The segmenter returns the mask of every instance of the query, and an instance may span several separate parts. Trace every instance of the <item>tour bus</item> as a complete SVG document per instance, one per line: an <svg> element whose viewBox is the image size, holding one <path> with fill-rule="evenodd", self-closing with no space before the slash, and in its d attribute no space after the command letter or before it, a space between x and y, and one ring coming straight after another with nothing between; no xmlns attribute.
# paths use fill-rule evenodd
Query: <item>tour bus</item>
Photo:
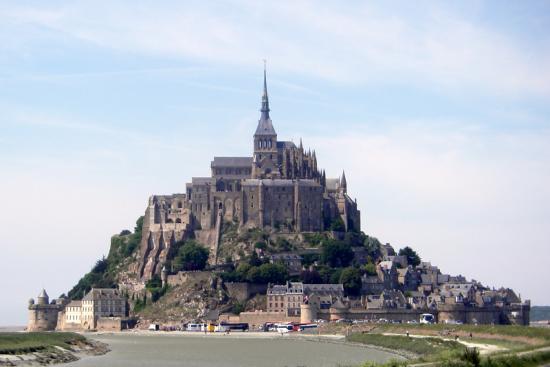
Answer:
<svg viewBox="0 0 550 367"><path fill-rule="evenodd" d="M298 327L297 331L302 331L306 329L317 328L318 326L317 324L311 323L309 324L299 324Z"/></svg>
<svg viewBox="0 0 550 367"><path fill-rule="evenodd" d="M276 327L277 332L280 333L286 333L294 331L294 325L290 324L277 324Z"/></svg>
<svg viewBox="0 0 550 367"><path fill-rule="evenodd" d="M435 318L433 314L425 313L420 316L420 324L431 324L435 323Z"/></svg>
<svg viewBox="0 0 550 367"><path fill-rule="evenodd" d="M203 328L203 324L192 323L188 323L190 324L187 324L186 331L200 332Z"/></svg>
<svg viewBox="0 0 550 367"><path fill-rule="evenodd" d="M223 328L224 328L225 331L229 330L233 331L234 330L248 331L249 329L249 324L247 323L233 323L221 322L219 326Z"/></svg>

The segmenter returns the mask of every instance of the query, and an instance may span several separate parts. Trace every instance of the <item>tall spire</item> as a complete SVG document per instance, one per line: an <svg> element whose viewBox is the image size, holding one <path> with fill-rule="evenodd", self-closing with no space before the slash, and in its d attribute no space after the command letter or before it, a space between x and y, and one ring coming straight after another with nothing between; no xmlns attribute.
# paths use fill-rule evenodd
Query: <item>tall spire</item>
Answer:
<svg viewBox="0 0 550 367"><path fill-rule="evenodd" d="M276 133L273 127L269 114L270 111L269 106L268 95L267 91L266 70L265 59L264 61L264 84L262 98L261 114L255 134L255 136L276 136Z"/></svg>
<svg viewBox="0 0 550 367"><path fill-rule="evenodd" d="M265 120L269 119L269 111L270 111L269 107L269 103L267 90L266 73L266 61L264 58L264 82L263 93L262 98L261 119Z"/></svg>
<svg viewBox="0 0 550 367"><path fill-rule="evenodd" d="M343 190L344 193L348 192L347 191L347 183L345 175L345 171L343 171L341 178L341 180L340 185Z"/></svg>

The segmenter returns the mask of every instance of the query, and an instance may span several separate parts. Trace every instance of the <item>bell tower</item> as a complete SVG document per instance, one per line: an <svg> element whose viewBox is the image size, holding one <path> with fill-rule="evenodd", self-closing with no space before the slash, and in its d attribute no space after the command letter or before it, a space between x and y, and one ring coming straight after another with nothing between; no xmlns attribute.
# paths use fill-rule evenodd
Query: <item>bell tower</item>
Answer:
<svg viewBox="0 0 550 367"><path fill-rule="evenodd" d="M252 178L276 178L280 177L280 171L278 159L277 140L277 135L274 129L269 113L270 112L268 95L267 91L266 72L265 61L264 63L264 83L261 108L261 114L256 131L254 135L254 149L252 173Z"/></svg>

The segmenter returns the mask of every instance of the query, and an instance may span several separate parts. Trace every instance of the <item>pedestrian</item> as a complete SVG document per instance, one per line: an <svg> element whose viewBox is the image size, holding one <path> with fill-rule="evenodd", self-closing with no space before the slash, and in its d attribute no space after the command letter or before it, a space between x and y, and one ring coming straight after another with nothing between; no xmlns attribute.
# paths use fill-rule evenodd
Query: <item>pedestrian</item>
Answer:
<svg viewBox="0 0 550 367"><path fill-rule="evenodd" d="M410 337L409 332L407 329L406 333L407 337Z"/></svg>

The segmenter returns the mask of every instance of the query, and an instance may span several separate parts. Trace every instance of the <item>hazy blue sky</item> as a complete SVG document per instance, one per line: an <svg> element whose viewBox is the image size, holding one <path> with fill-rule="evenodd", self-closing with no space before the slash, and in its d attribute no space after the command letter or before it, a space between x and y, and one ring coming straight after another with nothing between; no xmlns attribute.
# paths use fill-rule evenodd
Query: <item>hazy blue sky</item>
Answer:
<svg viewBox="0 0 550 367"><path fill-rule="evenodd" d="M550 1L351 2L261 1L210 2L150 1L0 1L0 257L0 325L25 323L27 301L45 287L53 297L67 291L109 247L110 236L132 225L144 211L148 195L184 192L184 184L193 176L209 175L209 162L214 155L250 155L252 148L252 137L259 115L263 58L268 59L268 82L273 121L280 139L303 139L306 146L316 149L319 164L334 178L345 168L351 196L358 198L364 231L398 248L408 244L447 273L467 275L494 287L509 286L537 304L550 304L550 114Z"/></svg>

